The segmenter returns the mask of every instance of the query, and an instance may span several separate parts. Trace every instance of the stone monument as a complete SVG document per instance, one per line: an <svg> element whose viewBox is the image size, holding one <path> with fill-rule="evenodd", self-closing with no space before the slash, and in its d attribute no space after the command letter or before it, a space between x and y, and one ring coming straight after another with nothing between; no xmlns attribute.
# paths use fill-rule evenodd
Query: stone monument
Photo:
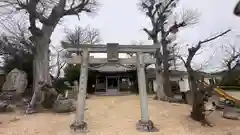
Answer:
<svg viewBox="0 0 240 135"><path fill-rule="evenodd" d="M10 72L8 74L6 78L6 80L3 85L2 90L4 92L9 92L14 91L17 93L15 94L20 94L24 93L28 83L27 78L27 74L23 71L20 70L16 68L14 69Z"/></svg>

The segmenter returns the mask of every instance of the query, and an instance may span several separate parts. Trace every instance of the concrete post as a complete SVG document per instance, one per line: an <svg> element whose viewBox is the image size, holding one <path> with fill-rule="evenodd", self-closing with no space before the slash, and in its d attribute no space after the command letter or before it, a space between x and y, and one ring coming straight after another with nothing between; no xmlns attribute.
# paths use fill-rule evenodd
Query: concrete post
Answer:
<svg viewBox="0 0 240 135"><path fill-rule="evenodd" d="M138 80L140 100L141 110L141 118L142 122L147 122L149 121L148 110L148 96L146 90L147 90L146 87L146 82L144 68L143 55L141 53L137 53L137 61L138 59L137 66Z"/></svg>
<svg viewBox="0 0 240 135"><path fill-rule="evenodd" d="M156 128L154 128L153 122L149 120L148 107L148 98L146 85L146 81L144 67L144 60L143 55L139 52L137 52L137 67L138 83L140 99L141 115L141 120L137 123L136 128L137 130L145 132L149 132L156 131Z"/></svg>
<svg viewBox="0 0 240 135"><path fill-rule="evenodd" d="M76 115L74 123L70 126L70 127L76 131L76 130L85 131L87 127L87 123L85 122L84 121L84 113L85 107L86 93L87 89L88 73L88 63L89 55L88 48L84 48L82 56L81 70L80 74L79 83L79 89L77 101L76 108Z"/></svg>

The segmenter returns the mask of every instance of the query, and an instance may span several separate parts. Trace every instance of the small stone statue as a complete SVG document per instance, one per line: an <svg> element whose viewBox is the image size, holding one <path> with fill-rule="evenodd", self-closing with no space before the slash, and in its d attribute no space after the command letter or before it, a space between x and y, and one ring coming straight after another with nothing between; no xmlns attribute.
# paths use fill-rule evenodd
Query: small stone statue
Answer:
<svg viewBox="0 0 240 135"><path fill-rule="evenodd" d="M78 91L79 87L78 81L75 80L73 83L74 86L73 87L74 94L75 92L78 93L79 89Z"/></svg>
<svg viewBox="0 0 240 135"><path fill-rule="evenodd" d="M77 99L77 95L79 91L79 86L78 81L75 80L73 83L72 92L74 96L75 99ZM86 92L86 99L88 99L90 97ZM69 92L70 92L70 91L69 90ZM68 94L69 94L69 93L68 92Z"/></svg>

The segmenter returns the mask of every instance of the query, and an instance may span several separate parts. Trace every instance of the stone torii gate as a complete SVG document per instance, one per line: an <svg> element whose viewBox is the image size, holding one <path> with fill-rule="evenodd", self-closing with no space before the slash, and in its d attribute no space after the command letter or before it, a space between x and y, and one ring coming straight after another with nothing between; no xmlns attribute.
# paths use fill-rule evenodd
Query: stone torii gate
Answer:
<svg viewBox="0 0 240 135"><path fill-rule="evenodd" d="M74 45L64 42L62 42L63 47L69 52L70 55L74 53L78 55L74 56L67 57L67 62L71 64L77 64L81 63L81 69L79 83L79 90L76 107L76 116L74 122L70 125L71 129L82 131L85 131L87 127L87 123L84 120L85 100L86 96L88 76L88 72L89 64L102 64L106 63L125 64L132 64L136 65L137 69L138 82L139 88L140 101L141 113L141 119L137 122L136 126L136 130L148 132L157 131L157 130L154 126L153 121L149 120L148 107L148 103L147 99L148 99L146 88L145 72L144 70L145 64L152 64L156 63L156 59L145 53L151 53L155 52L157 48L161 47L158 45L120 45L116 43L109 43L106 45L102 44L98 45L82 44L78 45ZM107 58L97 58L89 57L89 53L107 53ZM120 53L135 53L137 56L130 58L119 58L118 55Z"/></svg>

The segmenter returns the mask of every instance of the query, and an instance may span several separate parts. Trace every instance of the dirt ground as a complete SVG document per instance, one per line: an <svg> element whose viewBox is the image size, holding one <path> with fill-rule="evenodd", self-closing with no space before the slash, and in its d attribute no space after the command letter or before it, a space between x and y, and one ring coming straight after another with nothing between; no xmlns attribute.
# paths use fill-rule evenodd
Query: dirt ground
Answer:
<svg viewBox="0 0 240 135"><path fill-rule="evenodd" d="M87 107L88 109L85 114L85 118L88 125L89 132L85 134L90 135L141 135L145 134L152 135L239 135L240 131L240 121L235 121L223 119L220 112L216 112L209 116L209 120L217 126L212 128L208 127L202 127L199 123L192 121L189 117L190 110L190 106L186 105L178 104L174 104L157 101L152 100L152 97L149 97L149 112L150 118L155 124L159 131L160 132L144 133L136 131L135 127L136 123L140 118L140 114L139 97L135 95L130 96L117 96L119 97L108 96L96 97L94 96L87 100ZM3 135L70 135L75 134L70 130L69 126L72 122L74 118L74 113L68 114L64 114L42 113L31 115L25 116L19 113L12 113L10 114L0 114L0 134Z"/></svg>

